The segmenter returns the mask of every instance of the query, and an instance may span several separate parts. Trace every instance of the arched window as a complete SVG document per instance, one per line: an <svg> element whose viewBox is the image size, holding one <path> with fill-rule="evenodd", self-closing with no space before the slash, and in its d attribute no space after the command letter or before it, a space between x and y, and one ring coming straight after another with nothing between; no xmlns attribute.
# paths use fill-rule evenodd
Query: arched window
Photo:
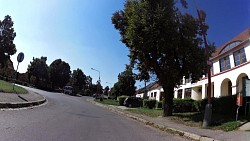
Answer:
<svg viewBox="0 0 250 141"><path fill-rule="evenodd" d="M235 47L241 43L241 41L235 41L233 42L232 42L228 44L223 48L219 54L222 54Z"/></svg>

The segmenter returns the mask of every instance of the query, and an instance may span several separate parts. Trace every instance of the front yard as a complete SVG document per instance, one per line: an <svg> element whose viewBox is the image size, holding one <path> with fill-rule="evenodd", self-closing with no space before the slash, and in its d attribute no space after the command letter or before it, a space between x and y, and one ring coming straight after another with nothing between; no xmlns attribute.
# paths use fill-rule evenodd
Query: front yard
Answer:
<svg viewBox="0 0 250 141"><path fill-rule="evenodd" d="M241 122L239 121L235 121L235 118L231 117L233 116L229 116L223 115L213 114L212 117L212 124L209 128L214 130L218 130L229 131L236 130L241 124ZM175 122L189 126L198 127L202 127L203 118L204 116L202 113L198 112L189 112L187 113L173 113L173 116L171 116L171 119ZM155 109L137 108L135 109L129 109L128 111L139 114L142 114L147 116L154 117L162 116L163 110ZM244 121L245 120L241 121L244 122Z"/></svg>
<svg viewBox="0 0 250 141"><path fill-rule="evenodd" d="M236 121L234 116L227 116L223 115L213 114L212 116L212 120L213 122L211 126L209 128L213 130L217 130L230 131L235 130L242 124L240 123L245 121L244 120L240 121L242 122ZM171 118L174 122L182 124L189 126L200 127L202 127L202 124L204 115L200 112L187 112L185 113L173 113L173 117L172 115ZM161 109L153 109L143 108L142 107L138 108L128 109L127 111L131 112L148 116L153 117L157 117L162 116L163 112L163 110ZM112 105L119 105L118 101L109 99L107 100L102 100L104 101L97 100L95 101L103 104Z"/></svg>

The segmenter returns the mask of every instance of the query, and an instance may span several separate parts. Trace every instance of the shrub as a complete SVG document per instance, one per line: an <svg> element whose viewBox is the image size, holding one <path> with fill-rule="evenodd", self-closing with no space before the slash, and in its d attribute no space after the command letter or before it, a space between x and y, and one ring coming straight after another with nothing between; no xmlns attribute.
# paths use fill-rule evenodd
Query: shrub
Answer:
<svg viewBox="0 0 250 141"><path fill-rule="evenodd" d="M177 113L190 112L196 112L197 110L195 107L194 100L189 98L187 99L174 99L173 102L173 112Z"/></svg>
<svg viewBox="0 0 250 141"><path fill-rule="evenodd" d="M147 99L143 100L143 107L146 108L152 109L155 108L156 104L156 100L145 100Z"/></svg>
<svg viewBox="0 0 250 141"><path fill-rule="evenodd" d="M125 95L121 96L120 96L117 98L120 106L123 106L124 104L124 100L129 96L123 96Z"/></svg>
<svg viewBox="0 0 250 141"><path fill-rule="evenodd" d="M201 109L202 105L201 107L202 103L202 101L200 100L196 100L198 101L194 101L194 107L197 112L202 112L202 107Z"/></svg>
<svg viewBox="0 0 250 141"><path fill-rule="evenodd" d="M236 95L231 95L233 96L225 96L217 98L212 98L211 100L213 114L214 113L229 115L232 115L236 113L237 106L236 103ZM201 101L201 108L203 112L205 111L205 107L207 103L207 99L205 99ZM243 107L242 109L244 109Z"/></svg>
<svg viewBox="0 0 250 141"><path fill-rule="evenodd" d="M162 109L163 107L163 101L157 101L156 104L156 108L158 109Z"/></svg>

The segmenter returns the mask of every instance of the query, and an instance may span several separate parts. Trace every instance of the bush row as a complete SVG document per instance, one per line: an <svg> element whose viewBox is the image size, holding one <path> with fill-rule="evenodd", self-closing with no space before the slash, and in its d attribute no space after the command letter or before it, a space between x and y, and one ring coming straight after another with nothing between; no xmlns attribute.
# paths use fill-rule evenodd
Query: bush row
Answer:
<svg viewBox="0 0 250 141"><path fill-rule="evenodd" d="M211 100L213 113L215 113L227 115L231 115L235 114L238 106L236 104L236 95L231 95L233 96L228 96L217 98L212 98ZM205 111L205 107L207 103L207 101L209 100L205 99L198 101L191 99L173 99L173 112L177 113L190 112L203 112ZM146 100L143 100L143 106L144 108L148 108L150 109L155 108L160 109L158 108L163 108L163 102L165 101L148 100L144 99ZM244 103L241 109L240 107L240 111L239 111L241 115L244 114L244 105L245 107ZM245 97L243 101L247 100L246 99Z"/></svg>
<svg viewBox="0 0 250 141"><path fill-rule="evenodd" d="M238 106L236 104L236 95L231 95L233 96L228 96L217 98L212 98L211 101L212 105L212 109L213 113L223 114L226 115L230 115L235 114ZM193 112L203 112L205 111L205 107L207 103L207 101L209 100L205 99L198 101L191 99L173 99L173 111L174 113ZM143 107L151 109L156 108L156 109L163 108L163 105L164 101L160 101L144 99L143 102ZM119 105L123 105L124 101L128 96L119 96L117 99L119 103ZM244 114L245 105L243 103L243 105L239 112L241 115ZM243 101L247 101L245 97Z"/></svg>

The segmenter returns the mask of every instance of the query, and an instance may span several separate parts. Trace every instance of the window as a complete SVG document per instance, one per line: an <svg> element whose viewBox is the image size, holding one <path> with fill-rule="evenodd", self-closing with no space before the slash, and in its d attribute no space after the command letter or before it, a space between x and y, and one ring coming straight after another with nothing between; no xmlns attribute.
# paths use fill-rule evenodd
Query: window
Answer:
<svg viewBox="0 0 250 141"><path fill-rule="evenodd" d="M218 54L220 54L224 53L233 48L237 46L242 42L240 41L236 41L232 42L226 45L223 49L224 50L220 50L222 51Z"/></svg>
<svg viewBox="0 0 250 141"><path fill-rule="evenodd" d="M245 62L246 62L246 57L245 53L244 48L241 49L233 53L235 66L237 66Z"/></svg>
<svg viewBox="0 0 250 141"><path fill-rule="evenodd" d="M154 97L156 97L157 92L154 92Z"/></svg>
<svg viewBox="0 0 250 141"><path fill-rule="evenodd" d="M153 92L151 92L151 97L153 97Z"/></svg>
<svg viewBox="0 0 250 141"><path fill-rule="evenodd" d="M187 88L186 90L185 88L185 93L184 98L191 98L191 88Z"/></svg>
<svg viewBox="0 0 250 141"><path fill-rule="evenodd" d="M220 70L221 72L231 68L229 56L225 57L219 60L220 64Z"/></svg>
<svg viewBox="0 0 250 141"><path fill-rule="evenodd" d="M177 98L182 98L182 89L178 90L178 93Z"/></svg>
<svg viewBox="0 0 250 141"><path fill-rule="evenodd" d="M211 75L214 75L214 69L213 64L212 62L211 68L210 72L211 70Z"/></svg>

